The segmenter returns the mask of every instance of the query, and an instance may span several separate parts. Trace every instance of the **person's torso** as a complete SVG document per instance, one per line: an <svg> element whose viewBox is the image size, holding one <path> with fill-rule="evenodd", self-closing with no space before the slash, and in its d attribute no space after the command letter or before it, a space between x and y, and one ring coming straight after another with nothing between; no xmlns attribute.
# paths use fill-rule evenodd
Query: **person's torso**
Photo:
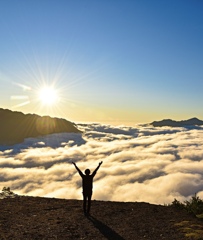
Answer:
<svg viewBox="0 0 203 240"><path fill-rule="evenodd" d="M84 175L83 178L83 189L88 191L92 190L93 184L93 179L92 175Z"/></svg>

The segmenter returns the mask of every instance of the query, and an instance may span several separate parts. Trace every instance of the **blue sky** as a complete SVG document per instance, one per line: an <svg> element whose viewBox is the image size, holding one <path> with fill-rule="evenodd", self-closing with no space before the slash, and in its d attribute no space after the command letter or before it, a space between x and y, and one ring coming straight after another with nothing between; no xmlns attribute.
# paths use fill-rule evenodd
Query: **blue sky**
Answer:
<svg viewBox="0 0 203 240"><path fill-rule="evenodd" d="M199 0L158 1L118 1L58 1L54 0L16 1L0 1L0 61L1 107L13 110L67 118L72 121L81 122L85 121L106 122L118 124L127 124L143 122L149 122L166 118L172 118L177 120L190 118L195 116L203 119L203 112L202 108L203 96L202 92L203 86L203 2ZM38 94L44 85L52 86L57 93L59 100L53 105L44 105L39 98Z"/></svg>

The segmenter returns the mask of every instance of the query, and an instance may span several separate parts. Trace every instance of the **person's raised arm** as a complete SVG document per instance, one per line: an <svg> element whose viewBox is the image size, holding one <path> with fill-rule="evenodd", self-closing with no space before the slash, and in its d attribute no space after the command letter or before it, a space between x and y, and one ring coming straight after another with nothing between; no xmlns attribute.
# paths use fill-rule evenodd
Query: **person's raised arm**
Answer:
<svg viewBox="0 0 203 240"><path fill-rule="evenodd" d="M97 168L96 168L92 174L93 177L96 175L97 171L100 167L103 162L101 162L103 161L99 162L99 164Z"/></svg>
<svg viewBox="0 0 203 240"><path fill-rule="evenodd" d="M84 175L81 170L77 167L76 163L72 162L72 164L73 164L80 175L82 178Z"/></svg>

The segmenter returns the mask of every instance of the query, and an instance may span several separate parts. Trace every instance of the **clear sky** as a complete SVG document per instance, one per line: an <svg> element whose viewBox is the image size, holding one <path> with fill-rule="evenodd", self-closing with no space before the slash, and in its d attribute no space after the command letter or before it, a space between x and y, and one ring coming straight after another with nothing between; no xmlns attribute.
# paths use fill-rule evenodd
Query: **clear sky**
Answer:
<svg viewBox="0 0 203 240"><path fill-rule="evenodd" d="M24 0L0 0L0 7L0 107L22 112L61 117L77 122L106 122L118 124L125 124L145 122L167 118L178 120L196 117L203 119L203 14L203 1L199 0L113 0L75 1L63 0L36 0L30 1ZM43 91L44 87L52 88L52 92Z"/></svg>

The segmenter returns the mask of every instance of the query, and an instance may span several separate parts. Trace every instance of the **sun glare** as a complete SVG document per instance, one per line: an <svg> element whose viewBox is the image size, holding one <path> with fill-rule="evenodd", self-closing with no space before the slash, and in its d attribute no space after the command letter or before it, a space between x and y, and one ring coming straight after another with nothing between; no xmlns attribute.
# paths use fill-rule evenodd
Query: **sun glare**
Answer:
<svg viewBox="0 0 203 240"><path fill-rule="evenodd" d="M45 87L41 89L39 93L39 98L42 104L51 106L52 105L56 104L58 100L58 98L56 90L51 87Z"/></svg>

